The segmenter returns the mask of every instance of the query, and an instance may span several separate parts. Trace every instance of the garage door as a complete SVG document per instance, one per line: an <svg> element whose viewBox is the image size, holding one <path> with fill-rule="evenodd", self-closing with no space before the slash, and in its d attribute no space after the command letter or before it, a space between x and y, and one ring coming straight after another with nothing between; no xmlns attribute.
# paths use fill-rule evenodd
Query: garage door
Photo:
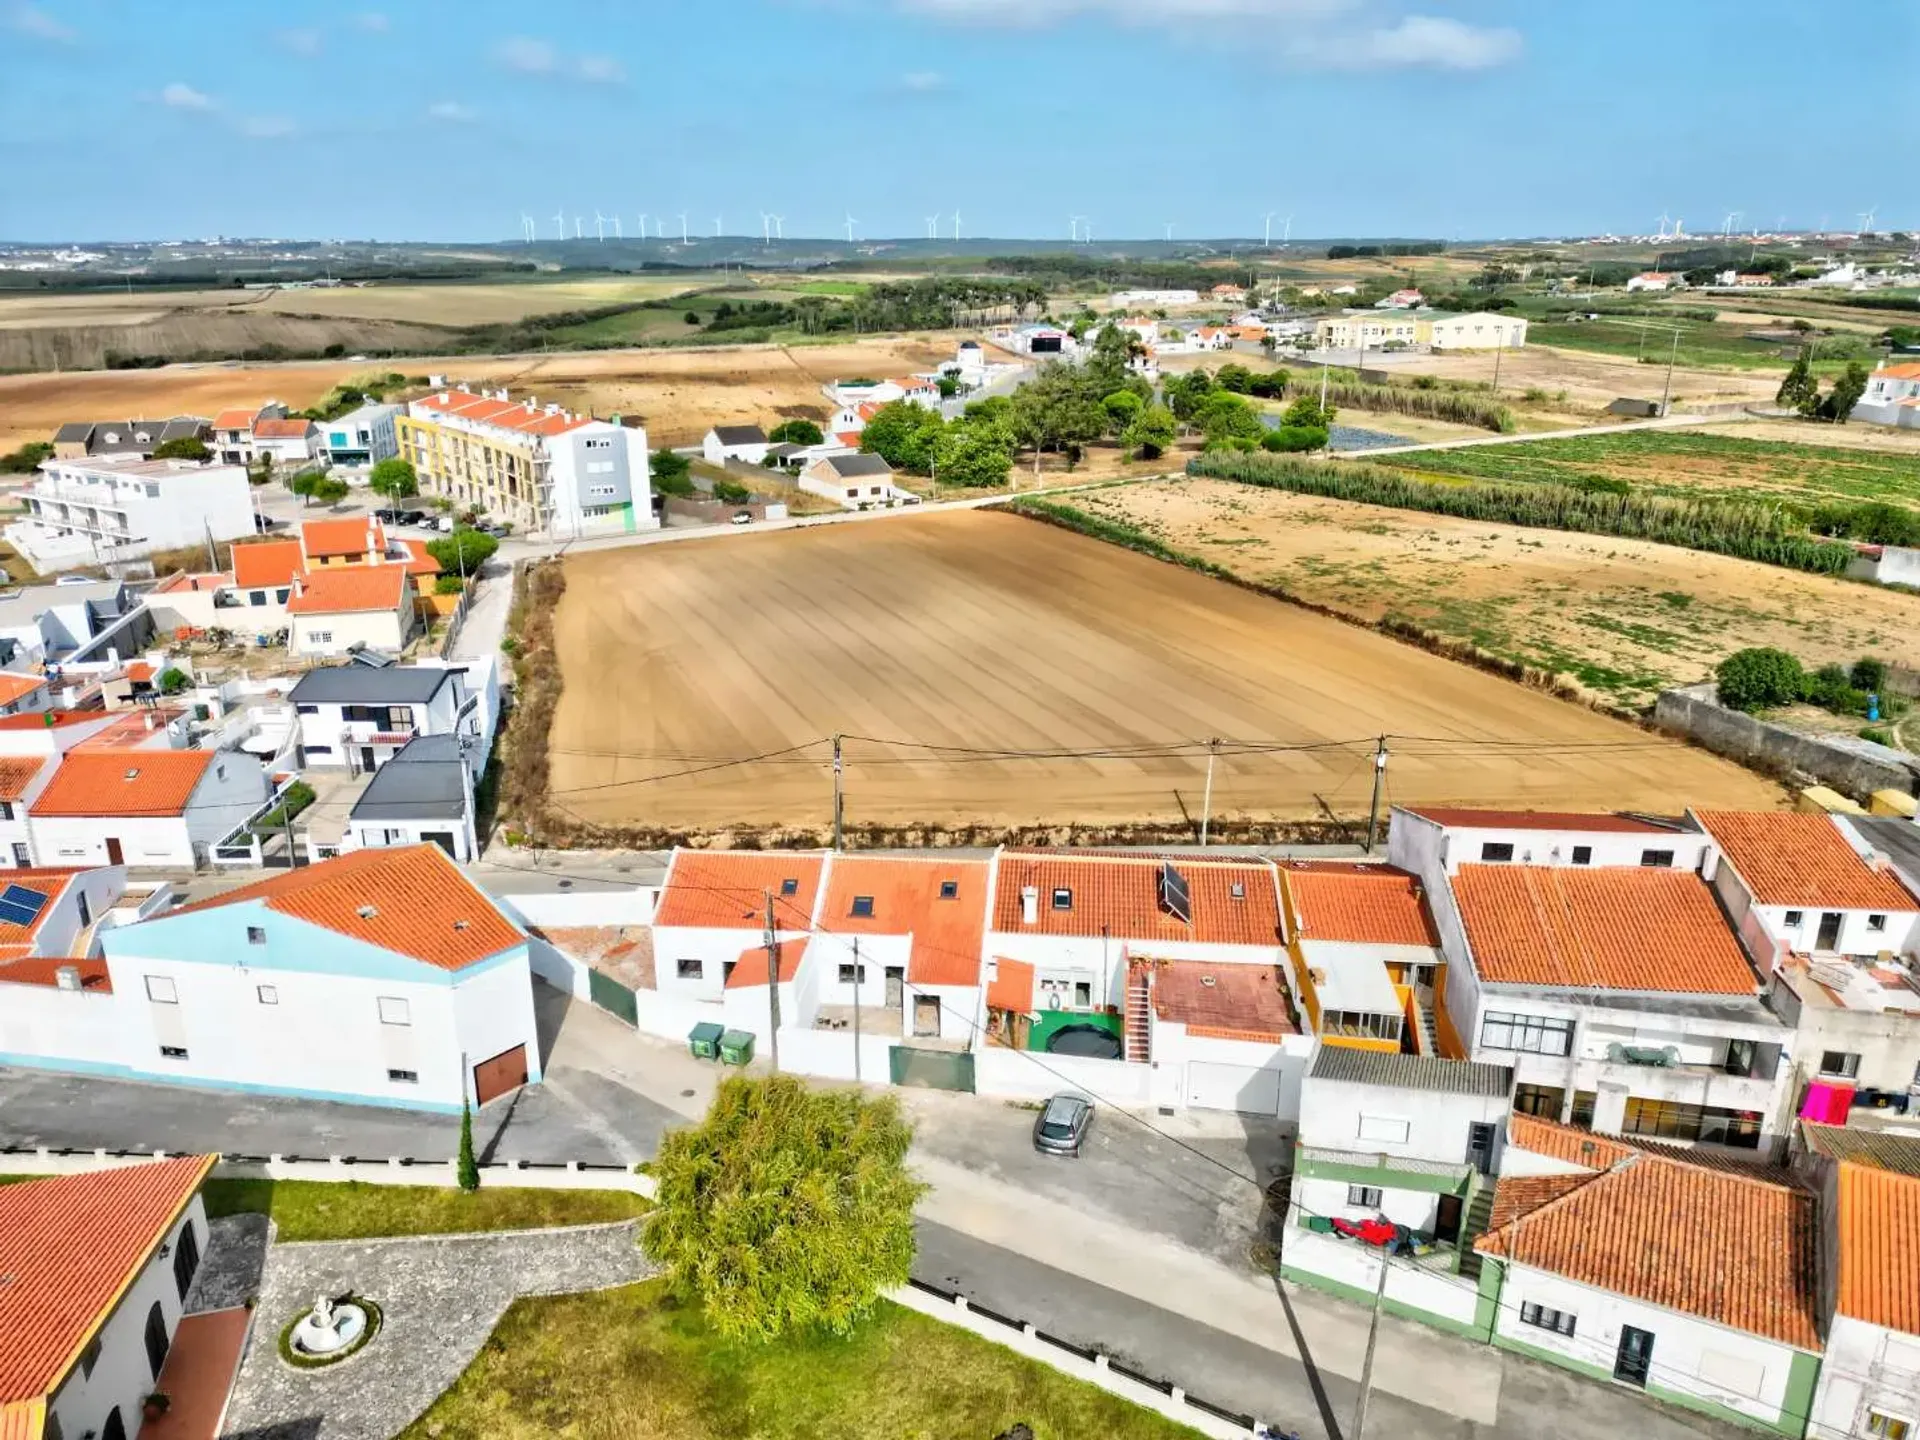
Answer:
<svg viewBox="0 0 1920 1440"><path fill-rule="evenodd" d="M1283 1071L1215 1062L1194 1061L1186 1066L1186 1103L1193 1108L1234 1111L1269 1116L1278 1115Z"/></svg>
<svg viewBox="0 0 1920 1440"><path fill-rule="evenodd" d="M478 1063L474 1067L474 1088L477 1101L481 1105L528 1082L526 1048L524 1044Z"/></svg>

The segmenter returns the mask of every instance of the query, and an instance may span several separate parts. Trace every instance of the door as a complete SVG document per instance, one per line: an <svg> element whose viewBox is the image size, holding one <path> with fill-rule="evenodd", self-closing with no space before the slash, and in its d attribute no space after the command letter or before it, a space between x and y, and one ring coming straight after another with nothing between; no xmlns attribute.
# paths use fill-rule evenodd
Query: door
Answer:
<svg viewBox="0 0 1920 1440"><path fill-rule="evenodd" d="M1439 1197L1435 1225L1435 1238L1444 1241L1458 1241L1464 1204L1458 1195L1443 1194Z"/></svg>
<svg viewBox="0 0 1920 1440"><path fill-rule="evenodd" d="M374 746L362 746L360 750L362 771L370 774L377 769Z"/></svg>
<svg viewBox="0 0 1920 1440"><path fill-rule="evenodd" d="M940 1031L940 1003L937 997L927 996L916 996L914 1000L913 1019L913 1035L921 1037L939 1036Z"/></svg>
<svg viewBox="0 0 1920 1440"><path fill-rule="evenodd" d="M1815 948L1816 952L1832 952L1837 950L1840 938L1842 915L1837 912L1825 912L1820 917Z"/></svg>
<svg viewBox="0 0 1920 1440"><path fill-rule="evenodd" d="M126 1430L120 1409L117 1405L110 1411L101 1431L101 1440L126 1440Z"/></svg>
<svg viewBox="0 0 1920 1440"><path fill-rule="evenodd" d="M885 972L885 1007L892 1009L902 1008L904 1001L904 968L889 966Z"/></svg>
<svg viewBox="0 0 1920 1440"><path fill-rule="evenodd" d="M1477 1122L1469 1125L1467 1153L1467 1162L1483 1175L1491 1174L1495 1129L1494 1124Z"/></svg>
<svg viewBox="0 0 1920 1440"><path fill-rule="evenodd" d="M1217 1062L1192 1061L1186 1066L1186 1103L1191 1107L1272 1116L1279 1114L1282 1074L1279 1069L1267 1069Z"/></svg>
<svg viewBox="0 0 1920 1440"><path fill-rule="evenodd" d="M113 837L108 837L105 842L108 864L119 865L124 863L123 849L120 839Z"/></svg>
<svg viewBox="0 0 1920 1440"><path fill-rule="evenodd" d="M495 1098L527 1083L529 1078L525 1045L522 1044L476 1064L473 1070L474 1090L477 1103L483 1105Z"/></svg>
<svg viewBox="0 0 1920 1440"><path fill-rule="evenodd" d="M83 929L92 923L88 897L83 889L77 892L77 905L80 924Z"/></svg>
<svg viewBox="0 0 1920 1440"><path fill-rule="evenodd" d="M421 838L424 842L436 844L442 848L449 858L458 859L455 848L455 840L452 832L422 832Z"/></svg>
<svg viewBox="0 0 1920 1440"><path fill-rule="evenodd" d="M1623 1325L1613 1373L1615 1379L1644 1388L1650 1368L1655 1336L1651 1333L1631 1326Z"/></svg>

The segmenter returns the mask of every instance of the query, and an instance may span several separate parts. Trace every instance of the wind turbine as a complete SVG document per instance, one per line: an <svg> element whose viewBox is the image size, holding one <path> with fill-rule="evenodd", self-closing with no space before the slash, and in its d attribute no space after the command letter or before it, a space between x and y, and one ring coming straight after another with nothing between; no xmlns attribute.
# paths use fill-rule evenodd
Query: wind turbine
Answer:
<svg viewBox="0 0 1920 1440"><path fill-rule="evenodd" d="M1283 246L1290 244L1290 229L1293 216L1290 212L1285 218L1283 233Z"/></svg>
<svg viewBox="0 0 1920 1440"><path fill-rule="evenodd" d="M1263 248L1271 248L1271 224L1275 212L1266 212L1264 219L1264 225Z"/></svg>
<svg viewBox="0 0 1920 1440"><path fill-rule="evenodd" d="M772 218L774 223L774 230L776 242L784 239L783 228L783 217L775 214Z"/></svg>
<svg viewBox="0 0 1920 1440"><path fill-rule="evenodd" d="M858 221L848 213L845 218L845 227L847 235L847 243L854 244L855 227Z"/></svg>
<svg viewBox="0 0 1920 1440"><path fill-rule="evenodd" d="M687 247L690 243L686 230L687 212L678 212L678 216L682 232L682 247Z"/></svg>
<svg viewBox="0 0 1920 1440"><path fill-rule="evenodd" d="M723 233L723 217L717 214L713 219L715 229L714 233L716 238L720 238Z"/></svg>
<svg viewBox="0 0 1920 1440"><path fill-rule="evenodd" d="M936 238L936 234L939 216L935 215L923 217L927 228L927 238L931 240Z"/></svg>
<svg viewBox="0 0 1920 1440"><path fill-rule="evenodd" d="M525 241L530 244L536 239L533 217L523 212L521 218L523 234Z"/></svg>
<svg viewBox="0 0 1920 1440"><path fill-rule="evenodd" d="M1738 219L1743 218L1744 212L1735 210L1727 212L1723 226L1723 238L1730 239L1734 226Z"/></svg>
<svg viewBox="0 0 1920 1440"><path fill-rule="evenodd" d="M957 209L953 216L954 232L954 238L957 242L961 237L961 228L962 218L960 213Z"/></svg>
<svg viewBox="0 0 1920 1440"><path fill-rule="evenodd" d="M771 216L769 212L761 212L763 227L763 247L771 247Z"/></svg>
<svg viewBox="0 0 1920 1440"><path fill-rule="evenodd" d="M565 217L563 212L556 212L554 217L556 224L556 240L564 240L565 236Z"/></svg>
<svg viewBox="0 0 1920 1440"><path fill-rule="evenodd" d="M1173 222L1163 222L1164 236L1165 241L1170 242Z"/></svg>
<svg viewBox="0 0 1920 1440"><path fill-rule="evenodd" d="M574 217L574 229L575 233L574 238L577 240L583 238L582 217L577 214Z"/></svg>
<svg viewBox="0 0 1920 1440"><path fill-rule="evenodd" d="M1080 224L1086 217L1078 215L1070 216L1070 238L1072 242L1078 242L1080 238L1079 230Z"/></svg>
<svg viewBox="0 0 1920 1440"><path fill-rule="evenodd" d="M1671 218L1663 211L1657 220L1658 229L1656 239L1663 242L1668 238L1667 228Z"/></svg>
<svg viewBox="0 0 1920 1440"><path fill-rule="evenodd" d="M614 227L617 241L623 240L622 222L619 216L616 214L611 217Z"/></svg>
<svg viewBox="0 0 1920 1440"><path fill-rule="evenodd" d="M1861 221L1861 234L1873 234L1873 225L1877 210L1876 206L1859 213L1858 217Z"/></svg>
<svg viewBox="0 0 1920 1440"><path fill-rule="evenodd" d="M639 212L638 216L639 224L639 238L644 241L647 234L647 216L645 212Z"/></svg>
<svg viewBox="0 0 1920 1440"><path fill-rule="evenodd" d="M597 238L600 243L604 243L605 218L596 208L595 215Z"/></svg>

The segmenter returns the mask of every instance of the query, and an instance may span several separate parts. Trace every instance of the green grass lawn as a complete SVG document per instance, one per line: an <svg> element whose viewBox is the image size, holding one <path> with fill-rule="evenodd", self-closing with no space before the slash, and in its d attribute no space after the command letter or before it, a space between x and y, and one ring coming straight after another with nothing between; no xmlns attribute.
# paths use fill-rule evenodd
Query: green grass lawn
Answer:
<svg viewBox="0 0 1920 1440"><path fill-rule="evenodd" d="M344 1240L376 1237L538 1228L622 1220L644 1213L647 1200L624 1191L539 1189L512 1187L484 1188L469 1195L453 1187L380 1185L356 1182L208 1179L202 1190L209 1218L248 1212L267 1213L275 1220L280 1241Z"/></svg>
<svg viewBox="0 0 1920 1440"><path fill-rule="evenodd" d="M731 1344L711 1335L696 1312L673 1305L659 1280L606 1291L516 1301L467 1371L400 1439L482 1435L490 1440L723 1440L987 1440L1024 1420L1041 1440L1190 1440L1197 1433L955 1327L884 1302L874 1319L848 1340L814 1336L767 1345Z"/></svg>

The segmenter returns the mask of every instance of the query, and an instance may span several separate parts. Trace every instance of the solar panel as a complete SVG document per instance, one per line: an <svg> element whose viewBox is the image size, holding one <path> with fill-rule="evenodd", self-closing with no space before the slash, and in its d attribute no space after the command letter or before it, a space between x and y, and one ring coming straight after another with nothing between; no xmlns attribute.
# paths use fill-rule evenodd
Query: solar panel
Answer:
<svg viewBox="0 0 1920 1440"><path fill-rule="evenodd" d="M38 892L16 884L8 884L0 894L0 923L28 927L36 923L47 902L46 897Z"/></svg>
<svg viewBox="0 0 1920 1440"><path fill-rule="evenodd" d="M1190 894L1186 880L1175 868L1171 861L1163 861L1163 867L1159 877L1159 897L1161 906L1181 922L1190 924L1192 917Z"/></svg>

